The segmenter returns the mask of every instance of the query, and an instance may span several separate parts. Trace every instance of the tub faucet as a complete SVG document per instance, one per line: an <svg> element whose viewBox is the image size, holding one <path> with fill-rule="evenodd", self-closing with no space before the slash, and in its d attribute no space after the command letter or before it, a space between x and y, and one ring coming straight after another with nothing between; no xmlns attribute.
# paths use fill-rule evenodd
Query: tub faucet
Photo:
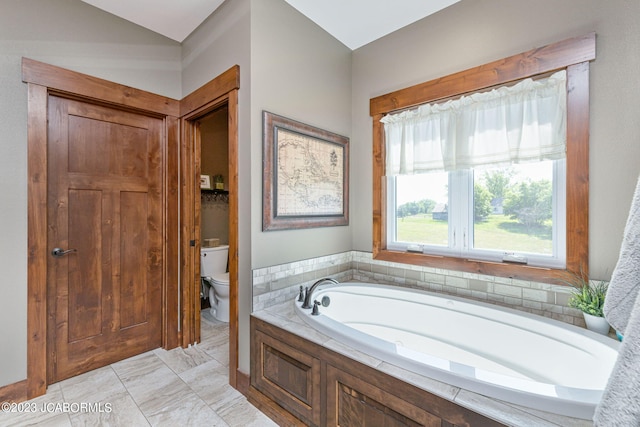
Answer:
<svg viewBox="0 0 640 427"><path fill-rule="evenodd" d="M320 285L325 282L331 282L336 285L340 283L334 279L326 277L321 279L317 281L309 288L307 290L305 294L304 302L302 308L308 309L312 308L311 302L312 300L312 295L316 288Z"/></svg>

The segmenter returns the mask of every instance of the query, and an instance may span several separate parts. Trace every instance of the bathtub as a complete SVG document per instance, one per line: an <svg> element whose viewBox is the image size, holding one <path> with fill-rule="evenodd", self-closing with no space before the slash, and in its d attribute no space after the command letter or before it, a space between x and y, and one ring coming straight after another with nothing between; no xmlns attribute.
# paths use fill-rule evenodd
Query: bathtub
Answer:
<svg viewBox="0 0 640 427"><path fill-rule="evenodd" d="M583 419L591 419L617 357L619 343L612 339L568 324L523 312L450 296L391 286L354 283L345 283L320 288L313 295L313 300L329 302L327 307L320 306L320 315L313 316L296 301L296 312L307 324L334 339L381 360L428 377L487 396L530 408Z"/></svg>

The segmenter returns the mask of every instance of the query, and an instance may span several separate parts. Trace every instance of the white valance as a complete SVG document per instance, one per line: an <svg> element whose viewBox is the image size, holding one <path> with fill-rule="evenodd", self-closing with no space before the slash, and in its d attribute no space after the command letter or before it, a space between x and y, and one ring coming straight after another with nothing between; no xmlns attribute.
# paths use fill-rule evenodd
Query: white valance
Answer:
<svg viewBox="0 0 640 427"><path fill-rule="evenodd" d="M562 70L547 78L538 80L526 79L510 87L500 87L487 92L477 93L440 104L426 104L415 109L385 116L380 120L384 124L386 143L386 175L413 174L434 171L450 171L470 168L507 166L511 164L564 158L566 154L566 72Z"/></svg>

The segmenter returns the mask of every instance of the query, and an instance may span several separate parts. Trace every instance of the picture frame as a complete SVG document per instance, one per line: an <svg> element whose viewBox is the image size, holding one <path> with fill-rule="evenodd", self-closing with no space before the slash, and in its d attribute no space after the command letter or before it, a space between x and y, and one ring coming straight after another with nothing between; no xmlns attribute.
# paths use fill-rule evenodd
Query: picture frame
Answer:
<svg viewBox="0 0 640 427"><path fill-rule="evenodd" d="M212 189L211 178L209 175L200 175L200 189L203 190L210 190Z"/></svg>
<svg viewBox="0 0 640 427"><path fill-rule="evenodd" d="M294 229L349 225L349 138L306 124L265 111L263 111L263 231Z"/></svg>

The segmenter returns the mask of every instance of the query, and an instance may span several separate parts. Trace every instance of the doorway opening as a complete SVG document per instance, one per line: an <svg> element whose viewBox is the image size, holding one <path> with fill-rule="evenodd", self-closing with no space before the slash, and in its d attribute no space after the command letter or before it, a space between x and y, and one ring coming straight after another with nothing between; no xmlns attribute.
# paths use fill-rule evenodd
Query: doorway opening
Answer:
<svg viewBox="0 0 640 427"><path fill-rule="evenodd" d="M229 151L228 136L229 132L228 113L228 106L226 103L196 121L196 131L195 140L199 142L199 156L200 198L196 197L195 216L200 218L196 223L196 228L200 228L199 234L201 246L199 257L200 273L200 331L199 341L204 350L225 365L229 355L229 316L230 312L229 253Z"/></svg>
<svg viewBox="0 0 640 427"><path fill-rule="evenodd" d="M181 334L183 347L201 341L201 297L204 293L201 278L200 260L203 246L220 245L228 246L228 324L229 384L237 389L238 347L238 152L237 106L239 82L239 67L235 66L189 95L181 101L181 183L181 255L182 311ZM203 199L206 209L210 199L215 199L217 211L203 215ZM216 177L222 188L216 188ZM209 165L209 157L215 157Z"/></svg>

